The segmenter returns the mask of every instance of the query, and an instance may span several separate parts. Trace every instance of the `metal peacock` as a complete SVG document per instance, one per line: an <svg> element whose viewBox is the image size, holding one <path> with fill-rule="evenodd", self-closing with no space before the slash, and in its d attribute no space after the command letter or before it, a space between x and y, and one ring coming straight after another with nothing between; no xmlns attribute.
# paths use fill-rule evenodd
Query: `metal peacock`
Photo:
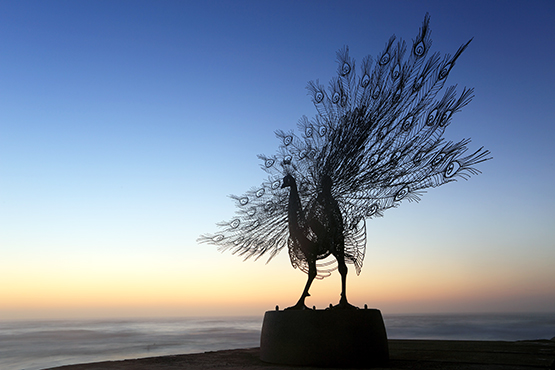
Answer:
<svg viewBox="0 0 555 370"><path fill-rule="evenodd" d="M219 233L202 235L198 241L216 244L222 250L228 250L247 259L267 256L269 261L287 245L292 266L308 274L308 280L301 296L294 309L307 309L304 302L314 278L324 278L337 268L342 276L341 299L337 308L353 308L346 299L347 263L354 265L356 273L360 274L366 246L366 219L381 216L385 210L396 207L403 201L418 201L425 189L439 186L481 172L473 166L489 159L490 152L481 148L467 155L468 138L457 142L445 141L442 136L456 113L469 103L474 90L465 88L458 96L454 86L444 87L450 71L471 40L464 44L452 55L429 54L431 44L429 24L430 17L427 13L418 34L410 46L392 36L376 60L374 67L370 55L363 59L359 77L355 72L355 63L346 47L337 52L338 76L332 79L327 90L317 81L310 81L307 88L318 113L312 120L303 116L298 123L300 134L278 130L276 134L281 143L276 154L271 156L258 155L269 178L260 185L239 196L232 196L238 207L237 215L229 221L218 224L222 229Z"/></svg>

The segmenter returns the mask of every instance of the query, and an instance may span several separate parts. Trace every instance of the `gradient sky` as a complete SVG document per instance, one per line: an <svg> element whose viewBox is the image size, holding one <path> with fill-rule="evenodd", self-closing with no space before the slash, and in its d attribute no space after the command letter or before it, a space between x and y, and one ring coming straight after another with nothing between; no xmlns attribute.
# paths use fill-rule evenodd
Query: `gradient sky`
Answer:
<svg viewBox="0 0 555 370"><path fill-rule="evenodd" d="M0 4L0 319L263 314L267 310L296 303L307 276L292 268L285 252L269 263L248 261L195 242L199 234L216 231L215 223L233 217L235 204L226 195L242 193L265 179L256 154L273 154L279 145L273 131L294 129L300 116L316 114L304 86L313 78L325 83L336 73L335 52L346 44L358 62L367 54L377 55L393 33L409 42L415 37L426 12L431 13L432 51L453 54L462 43L474 38L450 75L448 83L476 88L474 101L455 117L444 137L451 140L472 137L471 150L485 145L495 159L478 166L484 174L427 192L420 203L406 203L369 222L367 251L361 276L349 273L348 294L353 304L380 308L384 314L398 313L555 311L555 158L555 3L551 1L235 1L13 1ZM321 308L339 300L339 275L315 282L307 303Z"/></svg>

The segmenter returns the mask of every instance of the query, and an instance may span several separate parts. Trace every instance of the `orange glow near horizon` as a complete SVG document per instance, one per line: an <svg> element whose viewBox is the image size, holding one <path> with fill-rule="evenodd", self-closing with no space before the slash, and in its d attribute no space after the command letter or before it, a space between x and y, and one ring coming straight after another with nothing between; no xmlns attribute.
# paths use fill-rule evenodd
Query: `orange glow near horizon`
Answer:
<svg viewBox="0 0 555 370"><path fill-rule="evenodd" d="M46 267L37 263L24 269L11 267L3 270L4 279L13 283L0 286L0 319L186 316L262 315L265 310L273 310L276 304L283 308L296 302L306 281L306 275L291 268L285 253L270 264L243 262L239 259L221 257L222 262L210 269L207 260L176 260L153 263L147 258L126 264L124 260L114 260L108 263L90 264L90 260L84 261L67 261L63 264ZM552 296L552 289L540 281L535 283L535 292L529 292L530 281L523 282L518 275L508 276L500 272L491 271L480 273L466 271L457 265L432 266L422 263L411 266L399 264L385 268L368 264L358 277L351 268L347 286L348 298L354 305L378 308L390 313L445 312L492 310L502 307L518 311L523 309L516 304L518 296ZM340 290L340 276L335 271L331 277L314 282L306 305L322 308L338 303ZM479 301L488 303L480 305Z"/></svg>

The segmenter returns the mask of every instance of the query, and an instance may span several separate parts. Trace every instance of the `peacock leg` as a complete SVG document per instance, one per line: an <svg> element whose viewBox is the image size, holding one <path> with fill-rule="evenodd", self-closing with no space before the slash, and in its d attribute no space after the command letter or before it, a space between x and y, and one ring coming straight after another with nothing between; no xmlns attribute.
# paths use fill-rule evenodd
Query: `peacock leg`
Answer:
<svg viewBox="0 0 555 370"><path fill-rule="evenodd" d="M317 274L316 263L316 259L311 259L307 261L309 266L308 279L302 294L298 302L293 306L286 308L286 310L301 310L310 309L305 305L305 301L306 297L310 296L309 291L311 285Z"/></svg>
<svg viewBox="0 0 555 370"><path fill-rule="evenodd" d="M348 269L345 262L344 256L343 254L339 254L335 256L337 260L338 264L338 269L341 276L341 296L339 304L332 307L339 309L358 309L357 307L352 305L348 303L346 295L346 281Z"/></svg>

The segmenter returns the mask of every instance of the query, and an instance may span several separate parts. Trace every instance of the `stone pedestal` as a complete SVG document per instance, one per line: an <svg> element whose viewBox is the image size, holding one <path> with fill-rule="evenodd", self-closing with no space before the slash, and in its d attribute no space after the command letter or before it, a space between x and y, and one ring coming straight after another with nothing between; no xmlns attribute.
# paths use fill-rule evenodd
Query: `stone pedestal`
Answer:
<svg viewBox="0 0 555 370"><path fill-rule="evenodd" d="M307 365L325 367L367 367L384 365L388 362L389 354L387 336L381 312L377 309L337 310L305 310L267 311L265 314L261 333L260 356L261 360L272 363L292 365Z"/></svg>

